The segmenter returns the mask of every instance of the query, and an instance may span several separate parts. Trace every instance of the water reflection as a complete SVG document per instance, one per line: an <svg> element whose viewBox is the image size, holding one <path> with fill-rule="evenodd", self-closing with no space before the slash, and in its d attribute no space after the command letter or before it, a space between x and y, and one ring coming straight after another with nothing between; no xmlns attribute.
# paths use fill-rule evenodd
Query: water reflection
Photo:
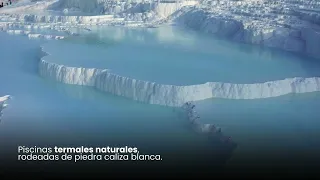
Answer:
<svg viewBox="0 0 320 180"><path fill-rule="evenodd" d="M93 45L101 47L105 47L105 48L116 45L118 40L107 37L104 38L100 36L97 34L88 34L86 35L74 36L70 36L63 39L62 41L68 42L69 43L78 44L82 44Z"/></svg>
<svg viewBox="0 0 320 180"><path fill-rule="evenodd" d="M175 27L169 26L163 26L159 28L138 28L116 27L110 27L99 26L95 27L92 27L90 32L84 29L73 28L72 30L80 34L91 37L94 35L100 40L105 39L112 40L117 42L126 41L132 41L136 43L165 43L178 44L189 47L192 46L195 40L194 38L190 38L190 34L177 31Z"/></svg>
<svg viewBox="0 0 320 180"><path fill-rule="evenodd" d="M182 85L200 84L210 82L251 83L259 83L297 77L311 77L320 76L320 62L304 56L278 50L250 45L231 42L224 39L219 38L174 26L162 26L158 28L136 28L114 27L96 27L91 29L91 31L84 30L80 37L70 37L63 41L50 42L45 49L50 52L51 56L45 59L51 62L67 65L75 67L95 67L108 69L119 75L136 79L155 82L163 84Z"/></svg>

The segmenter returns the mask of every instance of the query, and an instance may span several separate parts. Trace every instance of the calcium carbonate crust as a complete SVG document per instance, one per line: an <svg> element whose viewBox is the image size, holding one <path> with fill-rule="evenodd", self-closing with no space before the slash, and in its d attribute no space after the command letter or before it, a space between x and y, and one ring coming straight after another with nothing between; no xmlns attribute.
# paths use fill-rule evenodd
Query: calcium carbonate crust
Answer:
<svg viewBox="0 0 320 180"><path fill-rule="evenodd" d="M94 25L99 24L127 24L132 22L141 23L153 22L167 17L179 9L184 6L194 5L199 2L194 0L184 1L178 1L175 3L161 1L161 3L156 2L144 1L114 0L54 0L46 1L40 0L38 1L25 1L25 3L19 3L13 6L2 9L0 13L10 15L10 18L22 22L45 23L65 23L86 24L90 24Z"/></svg>
<svg viewBox="0 0 320 180"><path fill-rule="evenodd" d="M204 0L199 6L187 7L183 7L172 15L170 19L179 24L183 25L192 29L221 36L239 42L264 46L282 49L288 51L302 53L316 58L320 58L320 2L312 0L308 1L296 0L246 0L242 1L214 0Z"/></svg>
<svg viewBox="0 0 320 180"><path fill-rule="evenodd" d="M9 95L5 95L7 96L0 97L0 121L3 113L3 110L9 105L6 103L11 97Z"/></svg>
<svg viewBox="0 0 320 180"><path fill-rule="evenodd" d="M175 5L168 7L168 4L163 4L163 8L162 12L168 11L165 16L176 11L172 17L174 20L194 29L224 36L239 41L249 43L281 48L292 51L302 52L316 57L320 57L320 36L315 26L304 24L296 18L285 18L278 14L282 13L286 15L301 11L297 10L296 5L293 8L281 9L271 3L280 2L288 4L289 0L273 1L264 1L260 0L254 3L248 0L239 2L222 0L218 1L214 0L206 0L195 6L182 8ZM301 78L287 78L282 80L250 84L237 84L218 82L208 82L203 84L184 86L168 85L128 78L112 73L107 69L72 67L47 62L42 57L39 63L39 72L41 76L63 83L87 86L91 86L99 90L146 103L178 107L189 101L194 101L212 98L245 99L251 99L275 97L292 93L302 93L319 91L320 88L319 77ZM36 23L55 23L60 27L62 22L70 25L79 24L91 24L95 25L109 21L115 17L109 15L97 16L57 16L29 14L19 14L13 10L13 13L5 17L19 22ZM87 8L88 1L72 0L68 0L68 4L59 4L64 8L69 8L78 3L79 7ZM40 34L29 34L29 31L14 30L3 28L10 33L19 34L25 34L32 38L37 38L41 36ZM315 16L311 13L305 13L304 17L311 20L317 22L318 16ZM50 36L43 37L50 39L59 39L64 37ZM31 7L49 7L46 5L36 4ZM305 2L296 0L293 4L304 3ZM59 1L55 0L47 3L48 4ZM272 12L277 11L276 15ZM99 7L95 5L91 7ZM313 8L311 4L309 8ZM105 3L106 1L99 1Z"/></svg>
<svg viewBox="0 0 320 180"><path fill-rule="evenodd" d="M195 101L213 98L242 99L254 99L275 97L293 93L304 93L320 91L320 77L301 78L299 77L253 84L237 84L218 82L209 82L202 84L184 86L168 85L134 79L122 76L112 73L107 69L88 68L78 67L70 67L45 61L44 57L49 55L42 46L41 49L46 55L41 58L39 64L39 73L42 77L51 79L62 83L75 85L90 86L98 90L149 104L154 104L175 107L180 107L185 103L191 101Z"/></svg>
<svg viewBox="0 0 320 180"><path fill-rule="evenodd" d="M244 0L240 1L224 0L204 0L200 1L194 0L181 1L177 0L173 3L168 1L151 1L107 0L53 0L47 1L39 0L30 2L25 0L21 5L14 6L11 8L4 8L1 12L7 14L9 19L17 22L30 23L46 23L88 25L110 25L133 26L151 26L167 22L172 20L193 29L226 37L235 41L252 44L270 47L306 54L316 58L320 58L320 2L316 0L302 1L304 0ZM83 15L72 15L71 12L92 13L97 16ZM61 14L50 14L50 11L59 12ZM45 38L58 39L61 37L42 37ZM32 14L33 11L47 12ZM33 38L38 35L29 35Z"/></svg>

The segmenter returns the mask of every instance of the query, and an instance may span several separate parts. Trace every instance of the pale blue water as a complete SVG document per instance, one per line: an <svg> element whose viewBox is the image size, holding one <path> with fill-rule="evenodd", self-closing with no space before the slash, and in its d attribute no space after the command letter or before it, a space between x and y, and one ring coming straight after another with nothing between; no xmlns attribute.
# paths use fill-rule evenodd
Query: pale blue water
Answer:
<svg viewBox="0 0 320 180"><path fill-rule="evenodd" d="M254 167L266 167L271 165L276 166L280 163L290 163L293 167L307 168L315 163L319 164L320 138L320 115L317 110L320 106L320 93L307 93L309 94L289 95L275 98L250 100L226 100L220 99L200 101L196 103L203 122L213 122L223 128L225 133L233 137L234 142L240 143L238 147L229 163L231 167L236 165ZM267 166L265 163L269 163Z"/></svg>
<svg viewBox="0 0 320 180"><path fill-rule="evenodd" d="M184 85L204 83L210 81L217 81L237 83L250 83L270 81L293 77L309 77L320 75L320 62L309 58L301 57L288 53L235 43L217 39L204 35L170 26L165 26L160 28L144 29L135 29L115 27L99 27L81 37L75 37L60 41L52 41L44 45L46 51L52 55L44 58L49 61L74 67L96 67L110 69L115 73L124 76L166 84Z"/></svg>
<svg viewBox="0 0 320 180"><path fill-rule="evenodd" d="M108 94L103 94L86 87L66 85L49 81L38 76L37 69L39 59L40 47L43 41L28 40L27 37L8 35L4 33L0 33L1 58L0 59L0 95L10 94L15 98L9 102L10 106L4 111L4 115L0 124L0 147L5 147L0 149L0 158L4 158L3 153L11 153L16 150L18 145L41 146L45 145L50 146L56 145L63 146L78 146L82 145L87 146L135 146L141 149L140 153L158 154L171 148L176 150L185 147L195 148L199 145L203 149L212 146L207 139L198 136L189 130L187 121L172 109L159 106L152 106L147 104L143 104Z"/></svg>
<svg viewBox="0 0 320 180"><path fill-rule="evenodd" d="M137 146L150 152L160 151L161 147L191 147L200 150L213 148L208 139L196 135L188 128L186 120L171 108L138 103L130 100L99 92L87 87L64 85L40 78L37 73L37 63L39 59L38 48L42 41L30 41L25 37L8 35L0 33L1 56L0 61L0 95L10 94L14 96L0 124L0 146L26 144L34 145L39 144L79 145L116 144ZM98 37L91 34L79 40L51 41L44 45L52 55L46 58L53 62L74 66L109 68L120 75L169 84L191 84L209 81L219 81L243 83L267 81L299 76L307 77L319 75L319 63L313 59L273 50L262 50L256 47L231 43L192 32L164 27L159 29L133 29L113 28L101 29ZM320 143L318 139L320 127L318 108L320 104L320 93L290 95L276 98L257 100L207 100L196 103L203 122L210 122L222 127L225 133L232 136L239 145L229 165L247 161L242 154L252 154L256 161L268 162L272 153L280 157L281 161L289 161L293 159L281 158L298 151L310 154L306 159L318 158Z"/></svg>

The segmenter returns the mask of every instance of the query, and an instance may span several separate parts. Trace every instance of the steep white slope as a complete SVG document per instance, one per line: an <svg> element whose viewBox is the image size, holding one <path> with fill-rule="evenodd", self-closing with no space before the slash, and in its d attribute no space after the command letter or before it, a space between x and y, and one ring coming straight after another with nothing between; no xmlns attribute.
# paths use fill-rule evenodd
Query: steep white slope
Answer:
<svg viewBox="0 0 320 180"><path fill-rule="evenodd" d="M21 22L40 22L55 23L59 22L66 23L103 23L106 21L115 20L112 18L116 16L116 20L125 21L150 22L157 21L163 18L166 18L170 15L184 6L194 5L198 3L198 0L181 1L171 2L143 1L117 0L48 0L50 1L39 0L33 1L23 0L21 2L6 8L0 9L0 14L11 14L13 18Z"/></svg>
<svg viewBox="0 0 320 180"><path fill-rule="evenodd" d="M320 78L316 77L306 78L289 78L282 80L250 84L237 84L218 82L208 82L204 84L181 86L160 84L153 82L149 82L125 77L112 73L107 69L86 68L76 67L69 67L62 65L46 62L43 57L39 63L39 72L42 77L48 78L62 83L89 86L91 86L99 90L128 98L145 103L177 107L182 106L185 102L202 100L210 98L246 99L254 99L275 97L292 93L303 93L320 91Z"/></svg>
<svg viewBox="0 0 320 180"><path fill-rule="evenodd" d="M87 13L102 14L122 14L122 16L126 16L127 18L131 18L123 14L128 14L129 16L132 14L137 14L143 20L148 17L143 17L148 14L142 14L149 12L157 14L161 18L165 18L167 17L179 9L184 6L194 5L199 2L195 0L183 1L158 1L152 0L148 1L139 0L135 1L123 0L65 0L61 0L51 6L50 9L55 10L64 10L65 12L74 11L79 11Z"/></svg>
<svg viewBox="0 0 320 180"><path fill-rule="evenodd" d="M172 17L176 22L193 29L222 36L240 42L261 45L271 47L279 48L284 50L297 52L306 54L316 58L320 58L320 30L319 21L320 3L317 1L304 1L282 0L278 1L272 0L248 1L206 0L196 7L186 7L175 13Z"/></svg>
<svg viewBox="0 0 320 180"><path fill-rule="evenodd" d="M10 98L10 96L9 95L5 95L7 96L0 97L0 121L3 113L3 110L9 105L6 103Z"/></svg>
<svg viewBox="0 0 320 180"><path fill-rule="evenodd" d="M191 0L187 1L178 1L174 3L164 3L156 4L154 9L155 13L160 17L158 18L166 18L174 13L178 10L182 8L182 7L189 6L193 6L197 4L198 4L199 1L195 0Z"/></svg>

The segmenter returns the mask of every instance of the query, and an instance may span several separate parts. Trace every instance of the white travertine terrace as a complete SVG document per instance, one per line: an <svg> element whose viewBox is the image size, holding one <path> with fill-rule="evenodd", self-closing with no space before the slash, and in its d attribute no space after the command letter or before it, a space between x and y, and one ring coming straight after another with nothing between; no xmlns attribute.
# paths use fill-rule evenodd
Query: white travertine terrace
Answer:
<svg viewBox="0 0 320 180"><path fill-rule="evenodd" d="M233 1L231 0L204 0L201 4L195 7L185 7L178 11L172 18L178 22L193 29L226 37L232 40L245 43L267 46L295 52L303 53L316 58L320 58L320 2L315 0L254 0Z"/></svg>
<svg viewBox="0 0 320 180"><path fill-rule="evenodd" d="M238 84L218 82L209 82L202 84L185 86L169 85L162 84L124 77L116 74L111 73L108 69L73 67L69 67L64 65L52 63L46 61L43 57L39 63L39 72L42 77L48 78L62 83L75 85L90 86L98 90L142 102L151 104L155 104L167 106L178 107L182 106L185 102L202 100L212 98L243 99L254 99L275 97L292 93L303 93L320 91L320 78L316 77L306 78L289 78L281 80L258 83L250 84Z"/></svg>
<svg viewBox="0 0 320 180"><path fill-rule="evenodd" d="M34 29L39 28L59 29L73 35L68 31L68 27L82 27L105 24L112 25L125 25L130 22L138 22L142 24L149 24L163 22L175 22L193 29L225 37L235 41L277 48L306 54L318 58L320 57L320 43L319 12L320 2L313 0L245 0L241 1L223 0L204 0L197 3L193 1L177 1L173 3L166 1L138 2L106 0L66 0L62 1L56 0L30 2L26 0L21 2L23 6L16 5L4 8L0 12L0 28L10 33L27 35L31 38L61 39L65 36L44 35L30 32ZM87 86L91 86L99 90L146 103L170 106L180 106L189 101L194 101L212 98L245 99L270 98L293 93L303 93L320 91L320 78L316 77L304 78L289 78L280 80L250 84L236 84L220 82L208 82L203 84L184 86L168 85L128 78L112 73L107 69L72 67L68 67L64 65L51 63L42 58L39 64L40 75L63 83ZM92 13L97 15L71 15L75 12ZM35 9L44 12L34 13ZM54 10L52 14L45 14Z"/></svg>
<svg viewBox="0 0 320 180"><path fill-rule="evenodd" d="M162 23L171 20L193 29L226 37L232 40L240 42L278 48L289 51L303 53L316 58L320 58L320 2L316 0L210 0L147 0L143 1L115 0L49 0L45 1L41 0L21 0L20 2L9 7L0 9L0 21L5 19L26 24L35 23L78 25L117 25L140 26Z"/></svg>
<svg viewBox="0 0 320 180"><path fill-rule="evenodd" d="M0 97L0 121L3 113L3 110L8 106L7 102L10 98L10 95L8 95Z"/></svg>

